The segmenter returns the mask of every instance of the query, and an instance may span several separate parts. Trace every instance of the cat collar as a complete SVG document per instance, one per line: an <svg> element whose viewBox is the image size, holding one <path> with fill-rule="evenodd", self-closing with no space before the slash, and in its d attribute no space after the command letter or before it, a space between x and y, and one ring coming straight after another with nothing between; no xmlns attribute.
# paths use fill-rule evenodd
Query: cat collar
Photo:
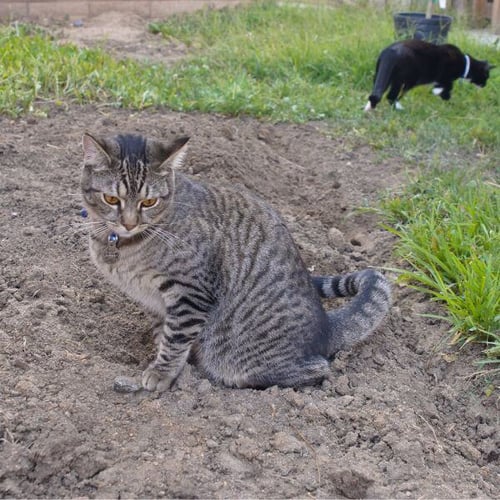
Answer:
<svg viewBox="0 0 500 500"><path fill-rule="evenodd" d="M119 240L119 236L116 233L112 232L108 235L108 243L112 245L117 245Z"/></svg>
<svg viewBox="0 0 500 500"><path fill-rule="evenodd" d="M465 69L462 78L465 79L467 78L470 68L470 59L468 55L466 54L464 55L465 59Z"/></svg>

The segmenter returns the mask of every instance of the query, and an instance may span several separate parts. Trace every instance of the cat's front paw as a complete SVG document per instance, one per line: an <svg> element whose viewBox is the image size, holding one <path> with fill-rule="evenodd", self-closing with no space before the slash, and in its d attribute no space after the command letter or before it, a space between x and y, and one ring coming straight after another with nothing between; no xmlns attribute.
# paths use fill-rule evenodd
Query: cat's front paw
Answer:
<svg viewBox="0 0 500 500"><path fill-rule="evenodd" d="M153 340L156 346L159 348L163 334L164 331L163 326L163 322L159 322L153 326L152 331Z"/></svg>
<svg viewBox="0 0 500 500"><path fill-rule="evenodd" d="M168 389L170 389L174 381L167 372L163 372L159 370L153 366L149 366L143 373L142 378L142 385L146 390L151 391L157 391L162 392Z"/></svg>

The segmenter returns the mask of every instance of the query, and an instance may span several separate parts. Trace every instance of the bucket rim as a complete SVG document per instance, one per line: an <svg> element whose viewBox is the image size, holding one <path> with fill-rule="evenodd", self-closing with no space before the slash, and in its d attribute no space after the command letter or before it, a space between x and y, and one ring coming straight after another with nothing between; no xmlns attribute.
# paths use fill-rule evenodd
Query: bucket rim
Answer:
<svg viewBox="0 0 500 500"><path fill-rule="evenodd" d="M398 12L393 14L393 17L399 16L408 17L412 17L426 19L425 16L427 14L420 12ZM448 20L451 22L453 19L453 17L447 15L441 14L432 14L431 18L428 19L431 20Z"/></svg>

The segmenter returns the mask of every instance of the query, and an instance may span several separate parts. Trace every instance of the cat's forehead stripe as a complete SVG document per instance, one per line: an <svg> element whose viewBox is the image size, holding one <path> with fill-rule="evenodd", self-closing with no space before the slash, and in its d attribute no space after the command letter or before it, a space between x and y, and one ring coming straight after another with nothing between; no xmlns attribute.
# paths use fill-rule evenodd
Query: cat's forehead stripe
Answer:
<svg viewBox="0 0 500 500"><path fill-rule="evenodd" d="M143 137L134 135L121 135L117 137L117 141L120 148L120 169L121 179L127 189L129 194L136 194L141 190L145 183L147 170L146 167L146 141Z"/></svg>
<svg viewBox="0 0 500 500"><path fill-rule="evenodd" d="M128 135L119 135L116 139L120 148L120 158L129 158L133 162L137 160L141 160L144 164L146 161L146 139L140 136L136 135L126 134Z"/></svg>
<svg viewBox="0 0 500 500"><path fill-rule="evenodd" d="M122 181L121 180L118 184L117 192L119 197L123 198L127 195L128 189L126 184Z"/></svg>

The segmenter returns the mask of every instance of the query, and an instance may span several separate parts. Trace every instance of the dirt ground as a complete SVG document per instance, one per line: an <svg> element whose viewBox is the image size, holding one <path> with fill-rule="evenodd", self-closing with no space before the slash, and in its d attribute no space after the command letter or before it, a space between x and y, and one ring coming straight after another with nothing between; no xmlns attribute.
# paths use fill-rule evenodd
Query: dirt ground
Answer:
<svg viewBox="0 0 500 500"><path fill-rule="evenodd" d="M154 354L150 318L102 279L89 260L86 232L80 216L79 176L81 165L81 135L86 130L102 133L137 132L161 138L179 132L193 136L185 170L205 182L243 184L262 196L282 213L312 271L332 274L365 267L400 266L392 255L393 237L380 228L377 216L355 212L358 207L372 204L388 189L395 190L405 182L405 165L398 158L383 161L367 147L353 147L341 137L329 137L323 124L266 124L252 119L178 113L162 110L135 112L92 106L51 109L47 118L0 119L0 463L0 497L157 498L332 498L497 498L500 487L500 437L498 392L484 394L488 381L476 375L477 346L458 352L441 344L448 325L421 314L440 312L436 305L408 287L395 286L391 316L368 342L351 352L341 352L331 364L331 378L318 387L302 389L233 390L213 386L192 367L186 369L175 391L162 394L114 392L112 383L118 374L137 378Z"/></svg>

